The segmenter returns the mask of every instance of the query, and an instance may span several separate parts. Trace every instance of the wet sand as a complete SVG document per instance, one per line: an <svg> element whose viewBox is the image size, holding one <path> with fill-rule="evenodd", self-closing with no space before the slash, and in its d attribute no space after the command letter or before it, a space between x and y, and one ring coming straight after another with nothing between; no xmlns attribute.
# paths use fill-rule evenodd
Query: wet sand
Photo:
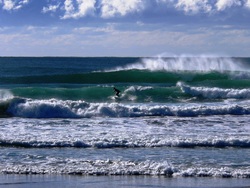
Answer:
<svg viewBox="0 0 250 188"><path fill-rule="evenodd" d="M165 187L174 188L183 188L187 187L198 188L215 188L219 187L230 188L245 188L250 187L250 179L224 178L184 178L180 177L176 178L172 178L153 176L87 176L65 175L0 175L0 187L14 188L18 187L19 188L53 188L60 188L64 187L66 188L70 187L75 188L87 187L96 188L116 188L120 187L133 188L141 187L150 188L161 188Z"/></svg>

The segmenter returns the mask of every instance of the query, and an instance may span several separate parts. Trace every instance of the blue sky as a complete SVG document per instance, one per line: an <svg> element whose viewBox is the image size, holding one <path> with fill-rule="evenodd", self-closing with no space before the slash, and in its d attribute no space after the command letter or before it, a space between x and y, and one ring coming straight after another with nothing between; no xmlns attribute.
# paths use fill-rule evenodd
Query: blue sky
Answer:
<svg viewBox="0 0 250 188"><path fill-rule="evenodd" d="M149 56L162 55L166 56L181 55L208 55L231 56L246 56L250 57L250 0L0 0L0 56Z"/></svg>

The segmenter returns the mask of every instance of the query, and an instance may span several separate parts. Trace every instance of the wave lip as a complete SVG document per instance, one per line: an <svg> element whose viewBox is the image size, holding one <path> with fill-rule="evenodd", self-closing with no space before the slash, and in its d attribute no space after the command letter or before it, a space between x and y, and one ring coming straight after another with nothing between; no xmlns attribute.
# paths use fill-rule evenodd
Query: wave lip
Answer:
<svg viewBox="0 0 250 188"><path fill-rule="evenodd" d="M8 109L8 113L15 117L37 118L78 118L81 116L78 116L75 110L85 106L89 104L82 102L64 101L55 99L45 100L33 100L29 99L15 98L10 104Z"/></svg>
<svg viewBox="0 0 250 188"><path fill-rule="evenodd" d="M214 71L219 72L224 72L228 71L233 72L237 71L242 72L249 72L243 64L238 60L232 58L220 57L208 57L204 56L196 57L190 57L180 56L182 57L177 57L167 58L161 57L145 58L143 59L139 62L123 67L118 67L114 70L116 71L125 70L130 70L135 69L139 70L162 71L172 72L185 71L206 72L210 72Z"/></svg>
<svg viewBox="0 0 250 188"><path fill-rule="evenodd" d="M0 102L3 101L5 101L13 98L14 97L12 93L8 90L2 89L0 89Z"/></svg>

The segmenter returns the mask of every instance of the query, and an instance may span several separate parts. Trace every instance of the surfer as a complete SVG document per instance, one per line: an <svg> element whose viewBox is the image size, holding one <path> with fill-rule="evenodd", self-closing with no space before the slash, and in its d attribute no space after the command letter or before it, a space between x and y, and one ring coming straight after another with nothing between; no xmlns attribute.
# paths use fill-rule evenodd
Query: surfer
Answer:
<svg viewBox="0 0 250 188"><path fill-rule="evenodd" d="M114 87L113 88L113 89L115 93L115 94L118 98L120 95L120 93L121 91Z"/></svg>

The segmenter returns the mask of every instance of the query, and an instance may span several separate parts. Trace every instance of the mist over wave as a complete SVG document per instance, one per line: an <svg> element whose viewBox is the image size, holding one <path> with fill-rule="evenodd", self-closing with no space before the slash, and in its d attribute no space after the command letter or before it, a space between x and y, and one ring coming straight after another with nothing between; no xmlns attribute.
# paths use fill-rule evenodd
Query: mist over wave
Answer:
<svg viewBox="0 0 250 188"><path fill-rule="evenodd" d="M242 72L250 72L248 67L238 59L234 58L224 57L208 57L204 56L196 57L189 57L181 56L179 57L172 57L170 58L162 57L142 58L139 62L126 66L122 67L118 67L114 69L115 71L122 70L128 70L135 69L139 70L162 71L172 72L183 71L207 72L214 72L212 71L219 72L231 71L233 72L237 71Z"/></svg>
<svg viewBox="0 0 250 188"><path fill-rule="evenodd" d="M4 89L0 89L0 101L4 101L10 99L14 97L12 93L8 90Z"/></svg>

